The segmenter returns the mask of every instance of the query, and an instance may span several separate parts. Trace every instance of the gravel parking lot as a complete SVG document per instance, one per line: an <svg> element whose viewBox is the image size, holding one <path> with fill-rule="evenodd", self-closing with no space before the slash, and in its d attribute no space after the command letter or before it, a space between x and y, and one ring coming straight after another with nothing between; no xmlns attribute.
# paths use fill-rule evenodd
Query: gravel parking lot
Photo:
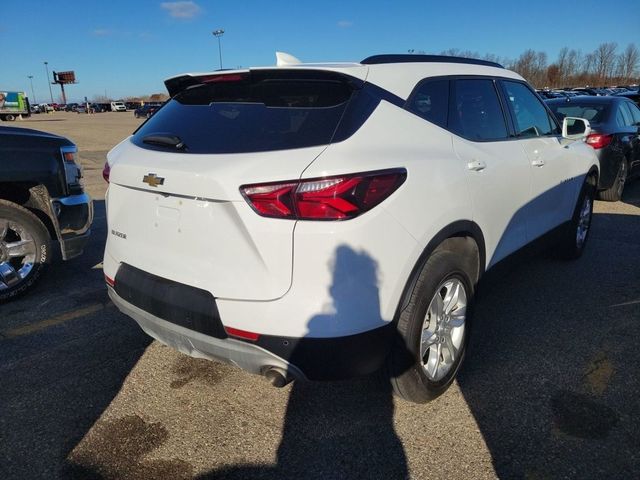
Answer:
<svg viewBox="0 0 640 480"><path fill-rule="evenodd" d="M0 479L47 478L263 478L382 478L633 478L640 472L640 356L640 180L629 184L621 203L596 203L590 242L581 261L563 262L544 252L529 251L498 266L484 278L479 292L468 358L454 386L436 402L417 406L393 398L384 378L377 376L346 382L295 384L275 390L263 379L226 365L190 358L150 340L132 321L118 312L107 299L100 263L106 234L102 169L107 151L141 124L131 112L88 115L59 112L5 125L39 129L67 136L78 144L88 191L95 198L96 214L92 238L84 255L70 262L57 261L30 295L0 307Z"/></svg>

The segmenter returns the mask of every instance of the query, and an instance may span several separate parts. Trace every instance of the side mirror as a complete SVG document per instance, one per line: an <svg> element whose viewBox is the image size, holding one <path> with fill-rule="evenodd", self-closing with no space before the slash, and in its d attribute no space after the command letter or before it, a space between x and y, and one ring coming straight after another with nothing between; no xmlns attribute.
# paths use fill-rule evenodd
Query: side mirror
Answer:
<svg viewBox="0 0 640 480"><path fill-rule="evenodd" d="M590 124L588 120L582 118L572 117L566 117L563 119L562 130L562 134L563 138L574 140L579 140L584 139L591 133L591 129Z"/></svg>

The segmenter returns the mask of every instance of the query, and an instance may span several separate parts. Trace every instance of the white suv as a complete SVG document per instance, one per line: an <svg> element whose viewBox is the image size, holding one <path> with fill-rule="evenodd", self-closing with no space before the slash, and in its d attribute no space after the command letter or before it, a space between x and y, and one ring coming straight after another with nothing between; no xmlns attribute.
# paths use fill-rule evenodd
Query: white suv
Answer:
<svg viewBox="0 0 640 480"><path fill-rule="evenodd" d="M336 379L371 373L386 364L397 394L416 403L433 399L448 387L460 366L468 339L475 286L486 269L540 236L551 232L560 233L560 247L567 257L579 257L587 240L599 167L594 151L582 141L589 132L588 121L566 118L563 129L523 78L495 63L449 57L382 55L354 64L285 64L275 67L174 76L165 82L172 99L133 134L110 151L104 174L110 182L107 198L109 232L103 267L112 301L151 336L189 355L226 361L283 385L293 379Z"/></svg>

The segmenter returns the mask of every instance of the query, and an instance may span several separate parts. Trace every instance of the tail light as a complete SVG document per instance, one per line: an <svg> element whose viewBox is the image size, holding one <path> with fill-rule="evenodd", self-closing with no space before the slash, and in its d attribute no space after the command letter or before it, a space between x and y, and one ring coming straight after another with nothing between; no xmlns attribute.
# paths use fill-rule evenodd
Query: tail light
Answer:
<svg viewBox="0 0 640 480"><path fill-rule="evenodd" d="M591 134L586 138L586 143L595 149L600 149L605 147L609 145L613 139L613 134Z"/></svg>
<svg viewBox="0 0 640 480"><path fill-rule="evenodd" d="M109 183L110 173L110 166L108 162L105 162L103 169L102 175L104 179L107 183Z"/></svg>
<svg viewBox="0 0 640 480"><path fill-rule="evenodd" d="M64 162L67 163L75 164L76 162L76 158L77 152L72 150L64 150L62 151Z"/></svg>
<svg viewBox="0 0 640 480"><path fill-rule="evenodd" d="M241 193L256 212L261 216L288 219L311 220L343 220L353 218L373 208L387 198L402 185L406 178L407 174L405 169L390 170L294 181L247 185L240 187Z"/></svg>

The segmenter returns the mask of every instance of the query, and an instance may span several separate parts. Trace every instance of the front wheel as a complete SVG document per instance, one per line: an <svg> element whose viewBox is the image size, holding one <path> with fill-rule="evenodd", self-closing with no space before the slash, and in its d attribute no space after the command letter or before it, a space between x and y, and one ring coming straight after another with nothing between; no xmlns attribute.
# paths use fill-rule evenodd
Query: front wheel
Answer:
<svg viewBox="0 0 640 480"><path fill-rule="evenodd" d="M50 238L47 230L39 218L25 208L7 201L0 200L0 303L14 298L30 289L46 268L51 256Z"/></svg>
<svg viewBox="0 0 640 480"><path fill-rule="evenodd" d="M407 307L400 316L397 327L399 337L394 344L388 367L395 393L406 400L417 403L423 403L434 399L446 391L454 379L465 355L470 330L471 310L474 292L473 283L468 273L469 269L462 255L449 251L435 251L423 267Z"/></svg>

